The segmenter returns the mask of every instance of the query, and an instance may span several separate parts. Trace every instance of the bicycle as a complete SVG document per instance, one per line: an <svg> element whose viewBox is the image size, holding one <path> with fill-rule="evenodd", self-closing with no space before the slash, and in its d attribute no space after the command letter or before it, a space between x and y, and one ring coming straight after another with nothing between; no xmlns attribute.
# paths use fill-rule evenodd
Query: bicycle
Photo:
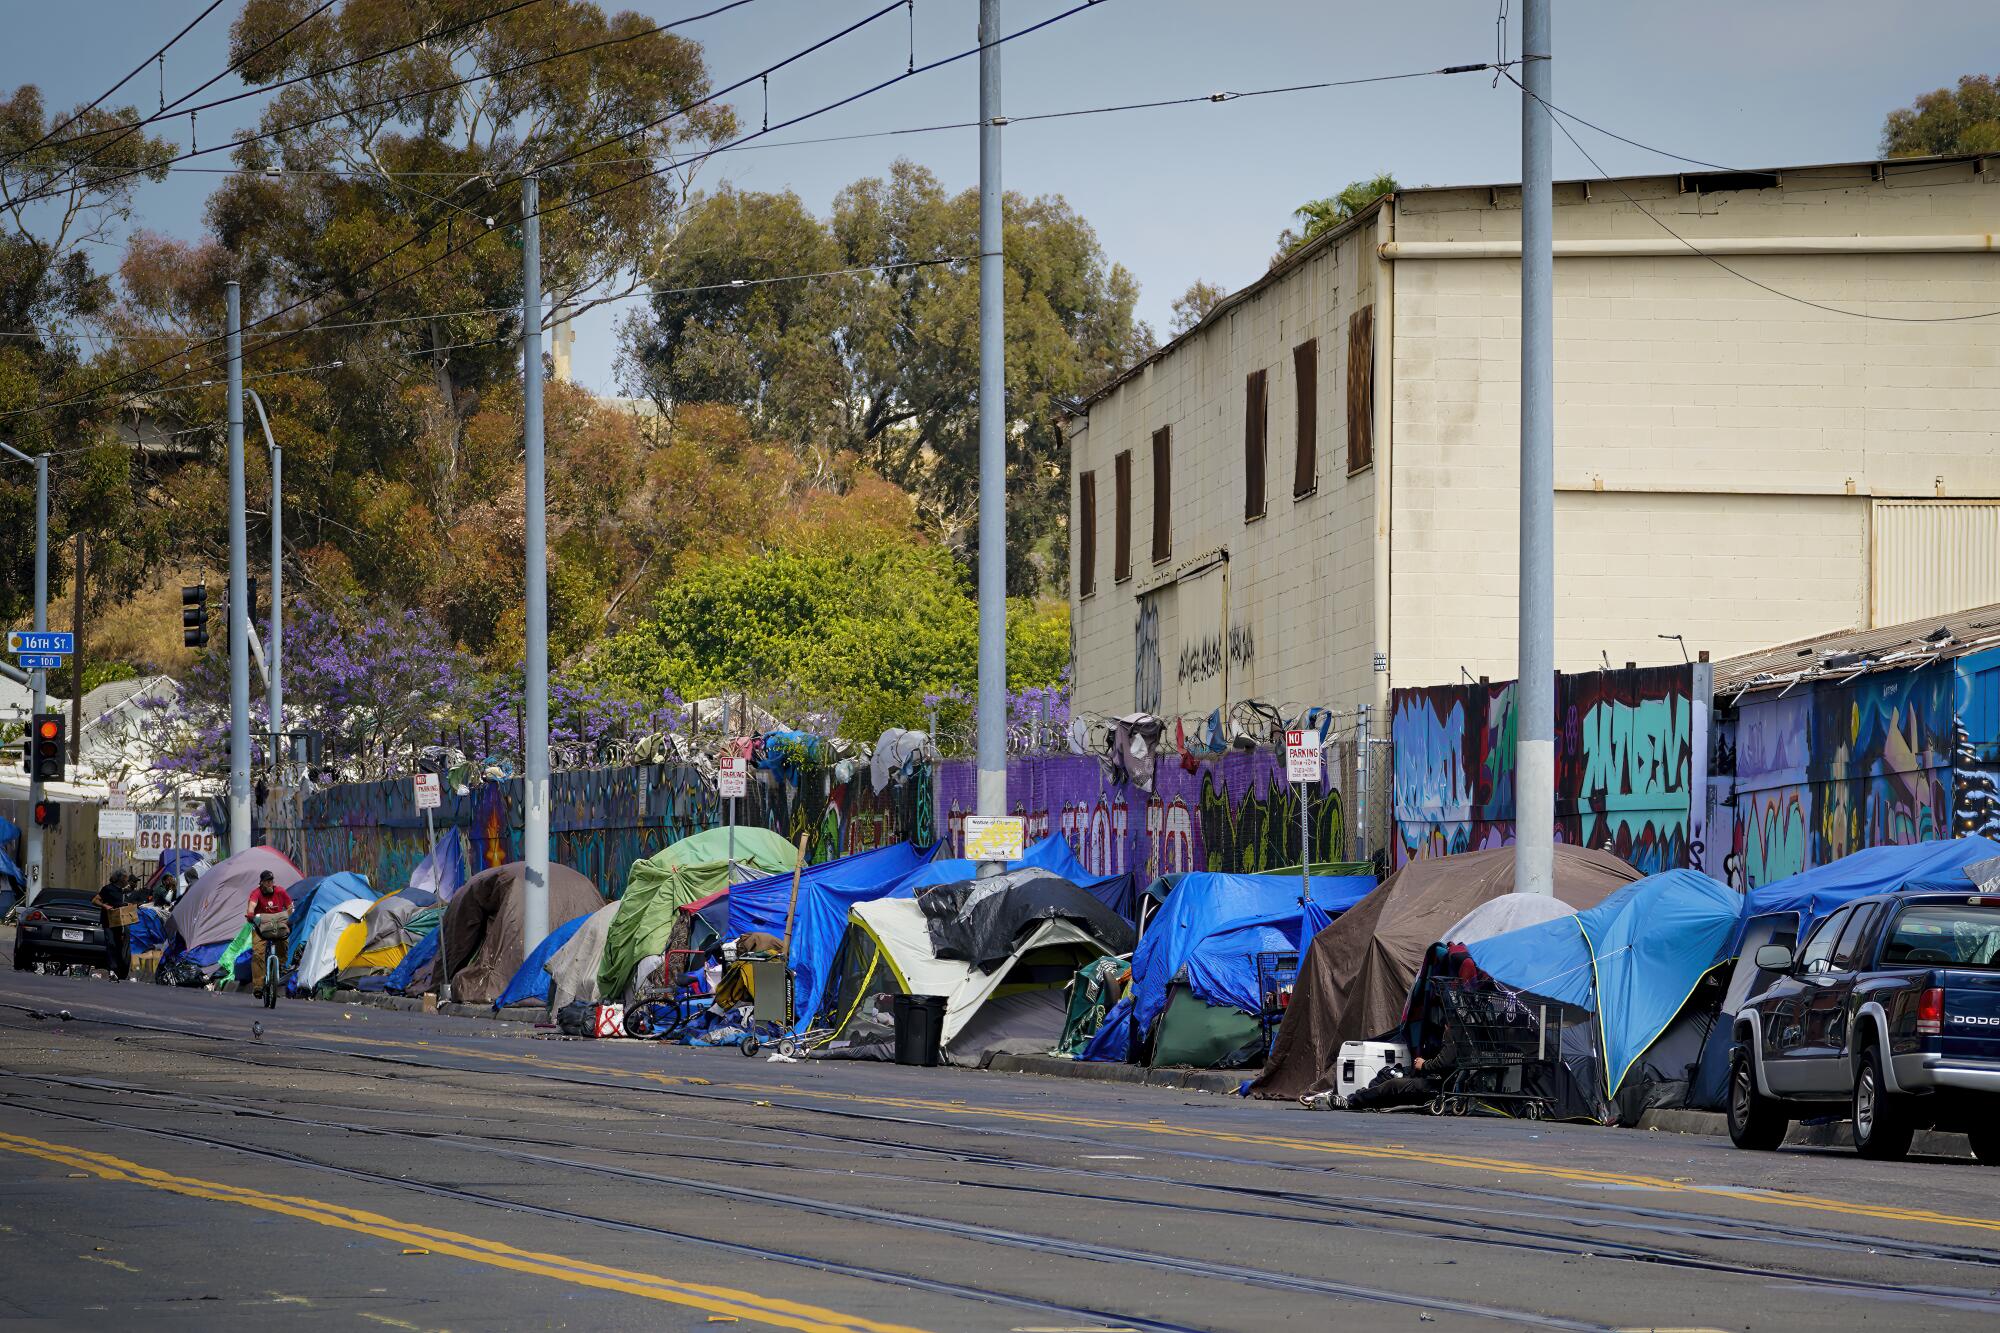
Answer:
<svg viewBox="0 0 2000 1333"><path fill-rule="evenodd" d="M260 995L266 1009L274 1009L283 984L282 976L288 952L289 934L289 920L284 914L273 913L256 921L255 928L264 945L264 978ZM272 921L267 929L266 920Z"/></svg>

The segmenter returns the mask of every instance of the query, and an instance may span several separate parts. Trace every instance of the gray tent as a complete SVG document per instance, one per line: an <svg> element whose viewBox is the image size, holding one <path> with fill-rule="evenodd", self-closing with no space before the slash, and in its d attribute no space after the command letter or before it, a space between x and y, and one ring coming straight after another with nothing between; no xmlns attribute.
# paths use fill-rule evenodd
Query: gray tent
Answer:
<svg viewBox="0 0 2000 1333"><path fill-rule="evenodd" d="M269 846L258 846L232 856L204 872L175 905L171 919L173 928L186 950L231 941L243 927L249 899L262 871L271 870L278 888L288 889L300 880L300 873L288 858Z"/></svg>
<svg viewBox="0 0 2000 1333"><path fill-rule="evenodd" d="M551 981L551 1009L559 1009L570 1003L580 1001L593 1003L600 999L598 976L602 956L611 924L617 913L619 904L613 901L596 910L564 945L555 952L543 966Z"/></svg>
<svg viewBox="0 0 2000 1333"><path fill-rule="evenodd" d="M1331 1085L1331 1072L1342 1042L1379 1037L1399 1024L1413 982L1428 950L1475 907L1513 892L1514 850L1510 847L1410 862L1312 940L1266 1067L1250 1089L1254 1096L1288 1099ZM1608 853L1558 844L1554 864L1556 896L1575 910L1592 906L1624 884L1640 879L1638 871Z"/></svg>

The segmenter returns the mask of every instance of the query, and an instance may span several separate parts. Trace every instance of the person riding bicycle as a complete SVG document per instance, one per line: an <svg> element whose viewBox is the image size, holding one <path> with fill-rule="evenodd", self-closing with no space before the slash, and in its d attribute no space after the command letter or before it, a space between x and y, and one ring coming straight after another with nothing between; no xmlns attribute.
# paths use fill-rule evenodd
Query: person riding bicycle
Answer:
<svg viewBox="0 0 2000 1333"><path fill-rule="evenodd" d="M293 902L284 889L276 885L273 872L265 869L249 898L245 918L253 927L252 945L251 994L262 994L268 953L275 948L275 958L267 964L282 970L286 956L289 933L289 916Z"/></svg>

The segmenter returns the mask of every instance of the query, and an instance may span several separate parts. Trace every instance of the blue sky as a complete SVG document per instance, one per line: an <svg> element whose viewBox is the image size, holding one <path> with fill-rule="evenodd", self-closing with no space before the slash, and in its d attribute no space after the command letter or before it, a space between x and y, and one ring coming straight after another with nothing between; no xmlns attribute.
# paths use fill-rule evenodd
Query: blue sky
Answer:
<svg viewBox="0 0 2000 1333"><path fill-rule="evenodd" d="M1006 132L1005 173L1009 189L1065 195L1142 284L1141 316L1163 330L1171 301L1198 277L1234 289L1259 275L1296 204L1387 169L1407 185L1510 181L1518 177L1518 93L1475 74L1017 126ZM1985 66L2000 47L2000 6L1989 0L1686 0L1673 6L1556 1L1554 103L1629 136L1699 158L1751 168L1872 157L1885 112ZM1005 48L1005 108L1010 115L1429 69L1493 59L1498 0L1427 0L1384 7L1338 0L1099 0L1097 6ZM0 86L35 81L58 106L92 98L200 11L198 0L94 0L55 6L12 0ZM841 187L905 156L929 166L953 189L977 184L976 130L730 153L706 166L703 183L795 192L821 210ZM731 82L879 7L880 0L764 0L683 31L704 44L716 83ZM891 17L772 80L773 120L812 108L903 70L909 55L908 26ZM784 138L856 133L975 118L976 64L969 59L808 123ZM140 193L136 224L172 234L197 235L212 175L179 174ZM165 73L169 99L225 66L227 26L241 5L230 0L170 52ZM914 0L918 61L964 49L976 40L976 0ZM614 392L615 314L599 311L578 331L577 378ZM1615 173L1675 168L1656 156L1578 131L1594 156ZM1069 7L1055 0L1005 0L1002 26L1011 32ZM254 122L257 100L202 118L203 142ZM700 0L632 0L624 5L662 21L712 7ZM157 106L159 77L149 70L126 88L128 100ZM1559 135L1556 161L1563 176L1596 174ZM753 125L763 112L754 89L738 110ZM186 141L186 121L166 128ZM238 90L227 80L205 96Z"/></svg>

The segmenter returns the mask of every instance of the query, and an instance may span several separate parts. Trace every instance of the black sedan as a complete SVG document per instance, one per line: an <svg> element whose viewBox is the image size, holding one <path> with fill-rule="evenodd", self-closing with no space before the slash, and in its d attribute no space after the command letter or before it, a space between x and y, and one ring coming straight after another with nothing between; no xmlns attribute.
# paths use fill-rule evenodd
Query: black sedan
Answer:
<svg viewBox="0 0 2000 1333"><path fill-rule="evenodd" d="M91 891L56 888L44 889L20 915L15 938L14 969L26 971L41 962L71 962L112 967L109 935L103 925L101 911L91 903Z"/></svg>

